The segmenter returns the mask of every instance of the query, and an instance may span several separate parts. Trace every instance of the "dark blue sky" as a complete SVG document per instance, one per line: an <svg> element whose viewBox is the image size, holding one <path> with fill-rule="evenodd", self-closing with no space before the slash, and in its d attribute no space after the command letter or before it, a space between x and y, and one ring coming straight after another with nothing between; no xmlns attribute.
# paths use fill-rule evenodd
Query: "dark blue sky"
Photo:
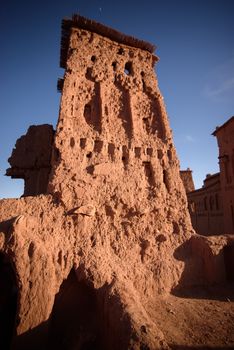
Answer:
<svg viewBox="0 0 234 350"><path fill-rule="evenodd" d="M127 1L118 1L114 2L105 0L95 1L79 0L50 1L2 0L0 12L0 41L1 53L0 57L1 77L0 91L1 113L1 121L0 138L1 142L0 165L0 197L12 197L22 195L23 181L9 179L3 176L8 165L7 160L18 137L25 133L29 125L47 123L55 125L58 117L60 95L56 89L57 78L63 75L63 70L59 66L61 19L76 12L136 37L157 44L156 54L161 58L156 68L160 87L164 97L179 158L183 169L189 167L193 170L196 187L200 187L206 174L218 171L218 151L215 138L209 134L219 125L234 114L234 0L201 0Z"/></svg>

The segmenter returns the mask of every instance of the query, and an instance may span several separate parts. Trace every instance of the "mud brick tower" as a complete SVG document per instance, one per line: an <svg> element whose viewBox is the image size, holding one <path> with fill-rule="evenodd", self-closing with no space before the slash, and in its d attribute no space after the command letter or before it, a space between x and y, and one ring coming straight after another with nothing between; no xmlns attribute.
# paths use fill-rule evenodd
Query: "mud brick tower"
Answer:
<svg viewBox="0 0 234 350"><path fill-rule="evenodd" d="M158 88L154 67L157 57L153 54L154 48L151 44L128 37L113 30L79 16L74 16L72 20L63 20L61 56L61 65L65 70L62 92L60 114L56 132L54 150L52 160L53 165L48 188L49 192L57 196L67 210L74 208L87 207L92 211L94 217L78 216L78 226L81 236L88 237L90 233L97 245L92 251L92 257L96 249L100 253L99 244L105 234L115 255L122 260L131 261L133 254L132 245L136 236L140 237L140 252L141 260L149 263L151 259L146 252L151 250L150 239L154 240L153 251L159 257L153 262L157 277L157 290L161 292L169 290L179 277L179 269L173 268L175 261L172 257L163 264L164 256L162 246L173 246L186 237L191 229L187 211L184 190L180 179L179 166L162 97ZM154 272L147 272L147 278L141 277L137 285L148 283L150 274L154 281ZM123 243L124 251L118 249ZM125 265L124 270L129 270Z"/></svg>
<svg viewBox="0 0 234 350"><path fill-rule="evenodd" d="M158 87L154 69L157 58L152 45L125 35L77 15L65 20L62 25L61 65L65 70L64 79L59 80L58 86L62 93L59 118L52 144L48 135L48 154L52 153L49 163L44 153L37 150L37 159L31 158L30 167L39 175L40 153L46 158L46 168L50 175L43 176L43 186L39 183L41 176L36 176L38 186L34 190L29 171L27 177L29 185L24 198L0 201L0 242L2 274L9 270L12 277L8 287L15 295L15 311L12 315L13 348L34 349L41 348L74 349L167 349L162 333L146 311L146 304L161 295L169 292L180 283L185 265L174 252L193 235L188 211L185 191L180 176L179 165L162 97ZM17 177L24 176L24 167L20 168L14 157L23 152L15 150L11 162L17 165L17 169L7 171ZM21 139L20 146L24 150L23 141L30 145L30 136ZM47 130L53 136L52 130L44 125L35 135ZM4 305L11 305L12 301L8 300Z"/></svg>

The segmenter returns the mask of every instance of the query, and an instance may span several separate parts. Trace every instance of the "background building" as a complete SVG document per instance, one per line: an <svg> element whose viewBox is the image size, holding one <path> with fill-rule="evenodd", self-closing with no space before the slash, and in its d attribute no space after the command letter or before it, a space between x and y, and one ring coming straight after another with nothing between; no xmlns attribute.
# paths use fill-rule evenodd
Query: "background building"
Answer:
<svg viewBox="0 0 234 350"><path fill-rule="evenodd" d="M208 174L205 178L203 188L189 192L185 184L189 205L189 209L193 226L197 233L205 235L228 234L234 234L234 116L221 126L216 128L212 135L216 136L219 149L219 158L220 172L212 175Z"/></svg>

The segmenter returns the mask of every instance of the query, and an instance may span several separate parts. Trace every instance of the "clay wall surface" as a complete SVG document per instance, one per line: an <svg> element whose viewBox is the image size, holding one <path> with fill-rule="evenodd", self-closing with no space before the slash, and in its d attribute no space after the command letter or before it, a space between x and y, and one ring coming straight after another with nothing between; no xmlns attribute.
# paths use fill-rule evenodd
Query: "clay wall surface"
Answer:
<svg viewBox="0 0 234 350"><path fill-rule="evenodd" d="M234 117L232 117L224 124L221 127L217 128L213 134L217 137L219 152L220 177L222 192L223 201L224 209L224 221L225 229L226 233L234 234Z"/></svg>
<svg viewBox="0 0 234 350"><path fill-rule="evenodd" d="M25 180L24 192L24 196L41 194L47 191L49 173L51 169L51 155L54 132L52 125L30 126L26 134L17 140L16 145L12 152L12 156L8 160L12 168L7 169L6 175L15 178L21 178Z"/></svg>

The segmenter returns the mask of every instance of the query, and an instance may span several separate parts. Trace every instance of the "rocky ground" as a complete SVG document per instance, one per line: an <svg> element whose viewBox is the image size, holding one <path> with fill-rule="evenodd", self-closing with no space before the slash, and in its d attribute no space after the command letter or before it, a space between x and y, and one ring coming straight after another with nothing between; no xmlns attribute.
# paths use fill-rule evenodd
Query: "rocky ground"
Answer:
<svg viewBox="0 0 234 350"><path fill-rule="evenodd" d="M184 350L191 349L234 349L234 283L220 287L201 289L195 289L186 291L186 293L177 293L177 295L171 295L166 297L162 297L149 303L147 307L149 312L165 335L165 339L172 349Z"/></svg>

